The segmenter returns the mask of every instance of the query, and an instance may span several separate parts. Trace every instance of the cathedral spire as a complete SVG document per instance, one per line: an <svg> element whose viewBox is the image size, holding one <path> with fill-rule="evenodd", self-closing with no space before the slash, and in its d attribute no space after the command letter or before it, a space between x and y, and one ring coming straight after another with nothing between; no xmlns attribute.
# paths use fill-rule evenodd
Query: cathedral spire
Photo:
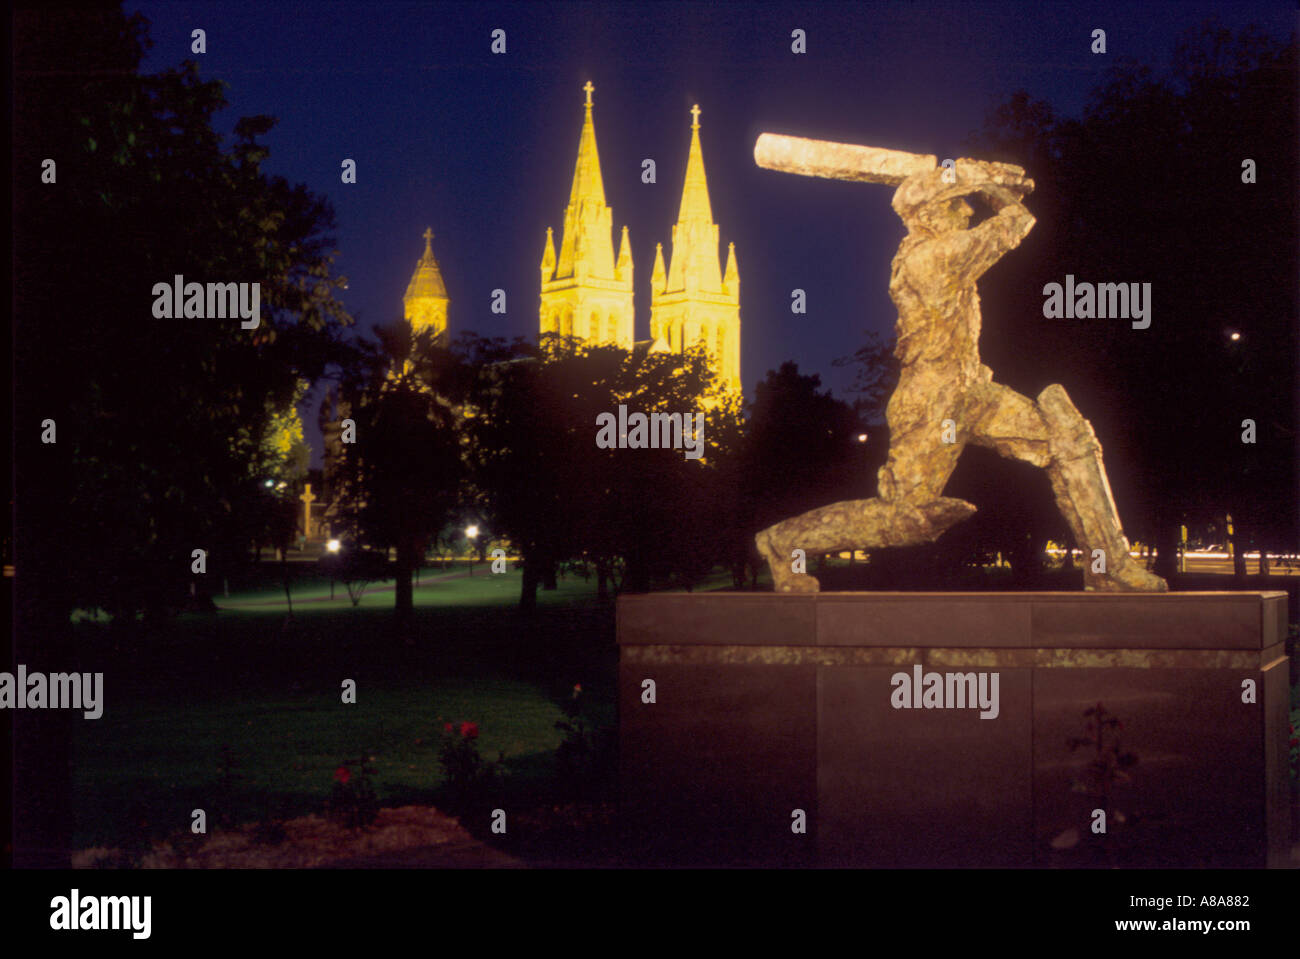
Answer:
<svg viewBox="0 0 1300 959"><path fill-rule="evenodd" d="M593 120L593 84L588 80L582 87L585 94L584 114L570 194L557 251L555 239L549 231L541 265L541 295L539 305L539 332L576 336L590 343L615 343L626 348L632 347L634 331L633 266L627 230L623 229L617 259L613 239L613 216L605 196Z"/></svg>
<svg viewBox="0 0 1300 959"><path fill-rule="evenodd" d="M739 347L740 342L739 275L734 245L729 246L725 276L719 256L719 228L713 221L700 139L700 108L696 105L691 108L691 138L678 218L671 231L672 249L665 273L661 248L657 253L651 283L651 335L676 353L700 343L711 353L713 369L726 392L740 394Z"/></svg>
<svg viewBox="0 0 1300 959"><path fill-rule="evenodd" d="M624 225L622 229L620 248L616 268L616 275L621 280L631 280L633 264L631 253L628 226Z"/></svg>
<svg viewBox="0 0 1300 959"><path fill-rule="evenodd" d="M447 330L449 299L440 269L432 251L431 242L434 235L430 227L422 234L425 244L423 254L417 263L403 299L405 318L416 332L427 327L432 327L435 335L441 335Z"/></svg>
<svg viewBox="0 0 1300 959"><path fill-rule="evenodd" d="M692 109L692 133L685 182L678 219L678 223L699 222L713 224L699 134L700 126L699 121L700 109L697 103Z"/></svg>
<svg viewBox="0 0 1300 959"><path fill-rule="evenodd" d="M725 270L723 282L724 289L729 293L736 294L739 286L738 265L734 242L729 243L727 263Z"/></svg>
<svg viewBox="0 0 1300 959"><path fill-rule="evenodd" d="M556 258L552 228L548 227L546 233L546 238L541 266L543 283L554 275L556 266Z"/></svg>
<svg viewBox="0 0 1300 959"><path fill-rule="evenodd" d="M583 88L586 92L585 115L580 138L578 155L570 198L570 207L577 209L585 202L597 208L605 207L605 196L593 123L591 95L595 87L588 81Z"/></svg>
<svg viewBox="0 0 1300 959"><path fill-rule="evenodd" d="M562 237L554 279L583 276L613 278L615 274L615 261L612 240L612 212L606 203L594 128L591 97L594 87L589 80L583 88L586 94L585 112L569 200L565 213Z"/></svg>
<svg viewBox="0 0 1300 959"><path fill-rule="evenodd" d="M672 254L668 265L667 290L721 291L722 276L718 256L718 227L713 223L700 139L699 106L692 107L692 131L686 172L678 218L672 229Z"/></svg>

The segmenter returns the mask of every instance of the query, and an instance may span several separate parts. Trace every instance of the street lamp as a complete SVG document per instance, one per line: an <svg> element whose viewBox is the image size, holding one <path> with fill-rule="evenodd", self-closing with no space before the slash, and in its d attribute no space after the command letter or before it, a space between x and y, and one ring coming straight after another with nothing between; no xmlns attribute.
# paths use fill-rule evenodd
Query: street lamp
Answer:
<svg viewBox="0 0 1300 959"><path fill-rule="evenodd" d="M331 538L326 545L327 551L332 554L338 554L341 548L340 540L336 538ZM334 571L331 569L330 586L330 600L334 601L335 586Z"/></svg>
<svg viewBox="0 0 1300 959"><path fill-rule="evenodd" d="M465 534L469 542L470 549L469 570L469 576L472 576L472 570L474 559L475 540L479 534L479 529L477 525L470 525L465 529Z"/></svg>

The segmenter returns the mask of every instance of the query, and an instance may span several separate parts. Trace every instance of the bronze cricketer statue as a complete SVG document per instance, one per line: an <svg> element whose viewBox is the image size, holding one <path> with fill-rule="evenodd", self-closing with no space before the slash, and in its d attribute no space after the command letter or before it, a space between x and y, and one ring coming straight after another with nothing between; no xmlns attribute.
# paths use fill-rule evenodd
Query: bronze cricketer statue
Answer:
<svg viewBox="0 0 1300 959"><path fill-rule="evenodd" d="M979 277L1026 236L1036 221L1021 201L1035 186L1020 166L959 158L951 168L941 167L933 156L763 133L754 145L758 166L797 174L897 186L891 205L909 230L892 262L890 294L898 309L896 354L901 364L900 380L886 407L891 442L886 464L878 471L878 497L833 504L775 524L756 535L757 546L771 569L777 592L816 592L820 584L811 574L792 572L793 549L809 554L929 543L977 510L972 503L941 495L966 443L974 443L1047 470L1057 504L1083 553L1086 590L1162 591L1168 585L1131 558L1110 489L1096 435L1060 385L1047 386L1034 401L996 382L977 354L981 320L976 284ZM968 228L973 211L963 197L980 194L996 214L973 228Z"/></svg>

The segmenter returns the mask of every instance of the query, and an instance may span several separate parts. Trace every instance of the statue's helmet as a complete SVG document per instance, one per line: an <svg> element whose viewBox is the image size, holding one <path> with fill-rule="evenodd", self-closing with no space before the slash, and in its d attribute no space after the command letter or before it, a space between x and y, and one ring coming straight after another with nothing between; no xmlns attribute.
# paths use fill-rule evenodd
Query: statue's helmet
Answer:
<svg viewBox="0 0 1300 959"><path fill-rule="evenodd" d="M891 205L909 229L920 228L933 233L946 233L967 228L974 211L964 198L973 191L969 185L943 182L944 170L933 170L921 175L907 177L895 192Z"/></svg>

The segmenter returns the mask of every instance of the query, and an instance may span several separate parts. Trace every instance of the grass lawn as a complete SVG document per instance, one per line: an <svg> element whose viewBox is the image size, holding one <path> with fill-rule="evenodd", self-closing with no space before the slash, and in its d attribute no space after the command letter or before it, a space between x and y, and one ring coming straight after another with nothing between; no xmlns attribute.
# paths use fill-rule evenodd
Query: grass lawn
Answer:
<svg viewBox="0 0 1300 959"><path fill-rule="evenodd" d="M437 753L443 722L474 721L480 729L479 750L490 761L504 751L506 772L497 799L527 831L553 802L557 811L573 796L554 765L561 704L581 682L590 726L612 730L616 719L616 665L613 605L596 600L594 582L570 576L554 591L538 593L538 609L530 616L518 612L519 573L447 577L447 571L424 570L410 630L396 630L391 584L374 584L355 608L340 584L329 600L329 584L306 565L291 584L294 616L290 620L275 566L262 570L263 580L218 598L218 613L194 613L123 636L90 617L76 625L80 669L105 673L102 719L74 723L74 847L113 846L141 852L148 841L188 832L192 809L204 809L211 828L322 812L333 788L335 770L342 762L370 756L381 806L449 806ZM580 861L581 831L557 832L554 847ZM357 682L357 703L341 703L341 683L347 678ZM597 800L613 796L611 776L591 784ZM1292 690L1292 721L1300 726L1300 686ZM719 574L703 588L728 588L730 576Z"/></svg>
<svg viewBox="0 0 1300 959"><path fill-rule="evenodd" d="M160 836L188 825L191 809L203 808L212 822L242 823L279 815L298 815L322 809L333 783L333 773L344 759L370 756L381 805L436 804L443 774L436 756L442 717L479 723L481 752L492 759L506 752L506 795L540 796L553 790L552 754L561 737L553 724L562 714L540 686L519 681L480 679L363 690L356 706L344 706L332 695L286 697L254 696L241 701L218 701L183 707L164 702L119 708L113 722L81 725L75 760L78 847L115 844L126 836Z"/></svg>
<svg viewBox="0 0 1300 959"><path fill-rule="evenodd" d="M427 570L417 591L411 643L394 629L391 591L370 590L355 609L340 585L331 604L328 583L303 577L293 585L294 619L288 622L281 587L271 584L218 598L217 614L190 614L123 642L109 629L90 620L76 626L87 669L105 672L104 716L95 722L77 723L73 769L76 847L129 844L189 829L191 809L204 808L210 823L236 823L322 810L332 788L334 771L344 760L372 756L380 804L438 803L443 772L437 758L443 720L478 723L480 752L490 760L505 752L504 801L544 802L559 789L554 764L560 701L581 681L593 724L612 728L615 716L614 608L596 601L594 580L564 579L556 591L539 593L539 608L531 617L518 613L519 573L488 576L482 566L478 576L430 582ZM341 703L341 683L347 678L357 682L356 704Z"/></svg>

